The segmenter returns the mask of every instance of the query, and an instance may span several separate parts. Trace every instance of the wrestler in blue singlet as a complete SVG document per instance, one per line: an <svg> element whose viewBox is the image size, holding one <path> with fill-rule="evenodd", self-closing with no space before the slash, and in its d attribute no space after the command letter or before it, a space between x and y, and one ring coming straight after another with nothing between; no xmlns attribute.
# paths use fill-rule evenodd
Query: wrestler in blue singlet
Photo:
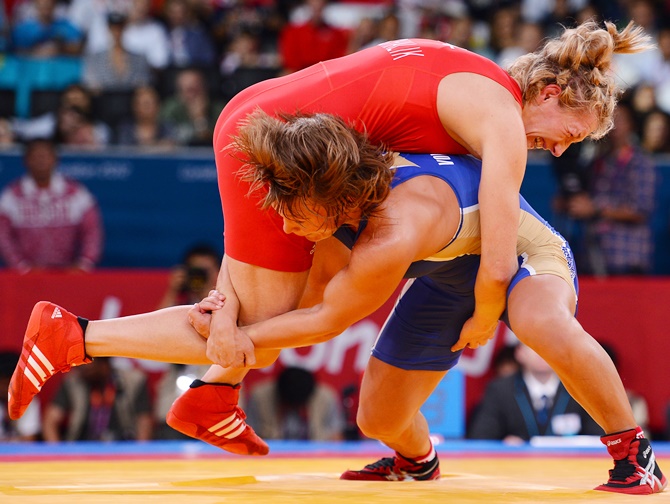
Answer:
<svg viewBox="0 0 670 504"><path fill-rule="evenodd" d="M452 352L450 347L458 341L463 324L472 316L475 304L474 287L481 254L478 195L481 176L481 161L471 156L458 156L415 154L401 154L396 161L392 188L418 176L433 176L444 180L453 190L459 203L461 218L457 233L439 252L428 258L414 262L408 269L404 277L409 279L385 324L372 350L372 355L384 362L403 369L445 371L456 365L461 352ZM520 268L510 283L507 296L524 277L541 274L551 274L561 277L573 287L576 297L578 290L577 279L573 255L567 242L520 196L521 212L517 245L517 251ZM352 247L367 225L363 218L356 232L351 227L340 227L334 236L348 247ZM501 319L509 325L505 312Z"/></svg>

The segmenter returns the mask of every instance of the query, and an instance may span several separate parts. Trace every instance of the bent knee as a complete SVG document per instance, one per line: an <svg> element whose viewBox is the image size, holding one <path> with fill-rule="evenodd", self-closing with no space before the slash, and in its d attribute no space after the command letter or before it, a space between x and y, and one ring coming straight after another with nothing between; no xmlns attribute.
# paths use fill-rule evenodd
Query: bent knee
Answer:
<svg viewBox="0 0 670 504"><path fill-rule="evenodd" d="M549 337L561 338L580 328L572 314L562 307L549 310L518 311L509 313L509 320L512 331L521 339L529 339Z"/></svg>
<svg viewBox="0 0 670 504"><path fill-rule="evenodd" d="M362 433L369 438L380 440L392 438L403 431L406 426L406 421L395 418L391 418L387 415L383 415L379 414L374 411L367 411L362 407L358 409L357 418L357 424Z"/></svg>

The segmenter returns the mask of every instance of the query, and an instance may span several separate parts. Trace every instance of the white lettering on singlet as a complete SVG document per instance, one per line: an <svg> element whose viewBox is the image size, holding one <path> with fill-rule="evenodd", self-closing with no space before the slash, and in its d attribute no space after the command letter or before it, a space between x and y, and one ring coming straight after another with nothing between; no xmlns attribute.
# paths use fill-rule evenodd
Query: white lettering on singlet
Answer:
<svg viewBox="0 0 670 504"><path fill-rule="evenodd" d="M380 46L387 50L392 57L393 61L395 61L410 56L424 57L424 55L421 48L417 46L414 41L406 39L402 39L394 41L380 44Z"/></svg>
<svg viewBox="0 0 670 504"><path fill-rule="evenodd" d="M437 165L443 166L454 165L454 164L453 160L452 162L450 156L442 154L431 154L431 157L439 164Z"/></svg>

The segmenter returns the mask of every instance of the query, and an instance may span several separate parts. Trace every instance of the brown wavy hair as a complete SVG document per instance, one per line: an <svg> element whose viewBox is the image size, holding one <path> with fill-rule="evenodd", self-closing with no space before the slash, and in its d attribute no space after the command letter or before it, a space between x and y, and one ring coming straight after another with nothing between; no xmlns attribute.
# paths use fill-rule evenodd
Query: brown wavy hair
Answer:
<svg viewBox="0 0 670 504"><path fill-rule="evenodd" d="M620 32L612 22L604 22L604 28L593 21L588 21L575 28L565 30L559 38L549 40L542 48L534 52L520 57L508 68L508 72L518 83L522 91L524 104L535 99L547 84L557 84L563 89L558 100L566 108L576 110L591 110L598 118L598 125L590 137L596 139L603 137L611 129L613 113L620 91L616 86L612 68L613 54L618 53L636 53L652 48L650 37L646 35L641 27L634 25L632 21Z"/></svg>
<svg viewBox="0 0 670 504"><path fill-rule="evenodd" d="M365 134L358 131L339 118L329 114L279 114L276 118L260 110L256 110L241 125L229 148L245 163L238 173L239 178L251 184L250 191L267 190L259 205L264 209L271 207L290 219L301 220L308 216L304 205L307 201L325 208L327 217L334 218L336 223L341 223L343 217L354 209L360 209L363 215L374 216L379 212L380 206L388 196L393 175L391 168L393 156L380 145L372 145Z"/></svg>

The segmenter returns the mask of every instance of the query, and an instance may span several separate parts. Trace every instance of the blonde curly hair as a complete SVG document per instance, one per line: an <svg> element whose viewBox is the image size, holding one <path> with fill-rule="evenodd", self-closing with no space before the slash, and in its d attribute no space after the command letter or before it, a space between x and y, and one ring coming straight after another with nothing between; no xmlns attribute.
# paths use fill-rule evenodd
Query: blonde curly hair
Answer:
<svg viewBox="0 0 670 504"><path fill-rule="evenodd" d="M612 71L614 53L637 53L653 47L643 29L631 22L620 32L612 22L605 22L603 28L593 21L588 21L575 28L565 30L559 38L549 40L543 47L536 51L520 57L511 64L508 71L519 85L522 91L524 105L536 98L544 87L549 84L558 84L562 90L559 96L559 103L568 109L577 110L591 110L598 119L598 125L589 137L596 139L603 137L612 127L612 117L620 91L615 84L615 77Z"/></svg>

